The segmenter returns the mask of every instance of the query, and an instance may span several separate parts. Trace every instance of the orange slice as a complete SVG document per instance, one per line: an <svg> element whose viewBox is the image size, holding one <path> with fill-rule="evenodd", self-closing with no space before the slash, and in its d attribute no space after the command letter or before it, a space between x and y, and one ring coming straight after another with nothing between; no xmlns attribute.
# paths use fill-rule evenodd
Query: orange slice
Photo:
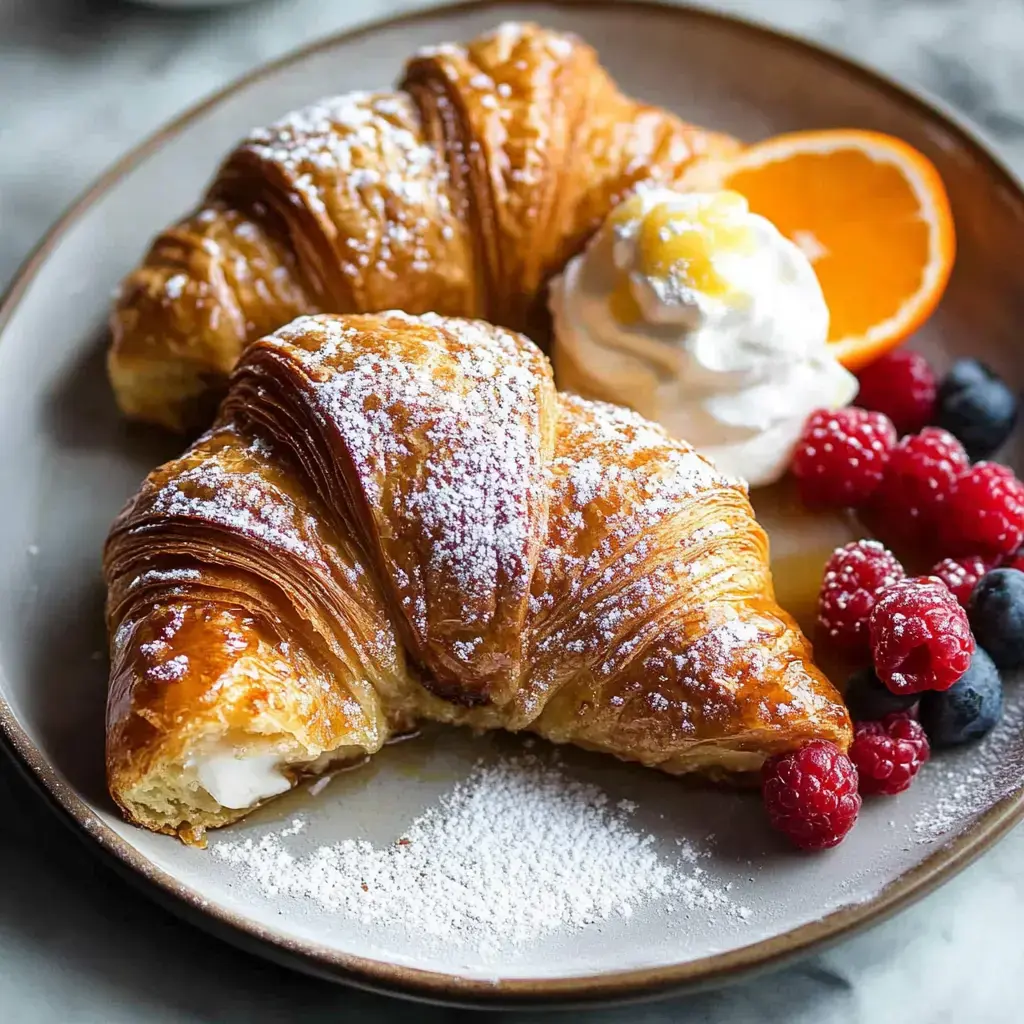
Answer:
<svg viewBox="0 0 1024 1024"><path fill-rule="evenodd" d="M875 132L845 129L789 133L755 144L728 161L707 161L692 168L683 180L684 187L705 190L728 188L745 195L752 210L768 218L810 256L830 310L830 340L838 360L854 371L900 343L926 319L941 298L953 264L955 250L954 229L948 198L937 170L926 157L901 140Z"/></svg>

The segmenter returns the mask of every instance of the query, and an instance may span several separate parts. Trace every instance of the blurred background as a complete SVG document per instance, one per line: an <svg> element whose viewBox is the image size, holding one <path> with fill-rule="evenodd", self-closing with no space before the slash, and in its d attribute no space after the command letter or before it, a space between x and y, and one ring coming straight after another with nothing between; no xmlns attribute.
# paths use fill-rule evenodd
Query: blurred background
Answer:
<svg viewBox="0 0 1024 1024"><path fill-rule="evenodd" d="M193 103L260 64L320 36L404 10L432 6L420 0L265 0L145 4L116 0L0 0L0 293L48 226L112 161ZM477 1013L415 1007L336 988L248 959L156 909L86 855L5 764L0 766L0 1020L100 1022L179 1021L471 1021ZM1024 897L1018 879L1024 836L1018 831L955 881L894 921L805 963L728 990L643 1008L572 1014L562 1019L598 1024L686 1021L770 1022L1019 1021L1015 987L1023 963L1020 943L997 938L1015 935ZM977 125L1016 171L1024 173L1024 0L717 0L705 6L767 22L843 51L906 83L933 92ZM541 1015L518 1014L505 1018L523 1024Z"/></svg>
<svg viewBox="0 0 1024 1024"><path fill-rule="evenodd" d="M0 0L0 288L54 217L117 156L197 100L259 64L325 34L399 11L432 6L427 0L196 0L153 0L146 4L115 0ZM1018 169L1024 168L1024 58L1024 2L1020 0L713 0L704 6L765 21L840 49L896 77L934 92L996 137L1003 152Z"/></svg>

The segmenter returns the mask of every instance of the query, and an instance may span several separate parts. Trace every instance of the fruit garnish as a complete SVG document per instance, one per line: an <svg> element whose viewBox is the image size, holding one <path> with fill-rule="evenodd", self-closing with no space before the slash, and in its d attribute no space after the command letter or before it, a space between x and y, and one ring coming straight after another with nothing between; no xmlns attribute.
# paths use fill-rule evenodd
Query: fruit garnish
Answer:
<svg viewBox="0 0 1024 1024"><path fill-rule="evenodd" d="M682 186L695 189L729 188L747 197L752 210L769 219L808 254L818 275L831 314L830 339L836 359L856 371L900 343L926 319L942 296L954 261L955 239L950 205L939 172L925 156L901 140L879 133L848 128L783 134L751 146L727 161L706 161L694 166L683 179Z"/></svg>
<svg viewBox="0 0 1024 1024"><path fill-rule="evenodd" d="M890 418L899 434L914 433L933 421L938 380L927 359L921 353L900 349L881 356L858 373L859 387L856 398L858 406L883 413Z"/></svg>
<svg viewBox="0 0 1024 1024"><path fill-rule="evenodd" d="M856 724L854 740L849 751L849 757L857 768L860 793L894 795L906 790L930 754L929 740L924 729L913 717L903 713L894 713L879 721L866 721Z"/></svg>
<svg viewBox="0 0 1024 1024"><path fill-rule="evenodd" d="M991 462L979 462L959 475L947 500L943 523L946 547L950 553L977 552L999 556L1015 551L1024 539L1024 485L1007 466Z"/></svg>
<svg viewBox="0 0 1024 1024"><path fill-rule="evenodd" d="M826 565L818 601L818 623L821 633L832 645L851 655L868 654L868 618L880 593L888 586L905 577L903 566L880 542L871 540L858 540L834 551Z"/></svg>
<svg viewBox="0 0 1024 1024"><path fill-rule="evenodd" d="M849 758L830 742L819 740L808 743L797 750L767 758L762 769L762 795L771 825L784 834L799 848L810 851L824 850L837 845L853 827L860 809L857 771Z"/></svg>
<svg viewBox="0 0 1024 1024"><path fill-rule="evenodd" d="M881 482L890 451L896 442L896 432L889 420L882 414L852 407L832 411L819 409L808 418L793 454L791 470L797 480L801 498L807 505L823 507L857 507L867 501Z"/></svg>
<svg viewBox="0 0 1024 1024"><path fill-rule="evenodd" d="M932 567L929 574L942 580L957 599L962 607L967 608L972 594L979 581L993 566L992 559L978 555L970 555L957 558L945 558Z"/></svg>
<svg viewBox="0 0 1024 1024"><path fill-rule="evenodd" d="M968 615L978 644L982 646L1000 669L1016 670L1024 665L1024 572L1014 568L997 568L986 574L975 588L968 606Z"/></svg>
<svg viewBox="0 0 1024 1024"><path fill-rule="evenodd" d="M936 403L935 421L960 439L972 459L983 459L990 455L1003 444L1011 432L1018 413L1017 397L1000 377L977 359L959 359L940 383Z"/></svg>
<svg viewBox="0 0 1024 1024"><path fill-rule="evenodd" d="M903 437L890 452L883 479L862 512L863 519L880 538L897 548L922 550L934 557L945 552L941 536L947 503L959 477L970 465L967 454L955 437L940 428L926 427L919 433Z"/></svg>
<svg viewBox="0 0 1024 1024"><path fill-rule="evenodd" d="M944 692L930 692L922 696L919 708L919 717L933 747L951 747L979 739L989 732L1000 719L1003 708L1003 691L998 669L984 649L978 648L974 653L970 666L957 683Z"/></svg>
<svg viewBox="0 0 1024 1024"><path fill-rule="evenodd" d="M850 715L854 722L879 720L892 713L907 712L918 702L919 694L900 694L894 693L880 681L872 668L868 667L859 670L851 675L843 692L843 697Z"/></svg>
<svg viewBox="0 0 1024 1024"><path fill-rule="evenodd" d="M1024 571L1024 547L1020 547L1006 556L1001 563L1002 567L1015 568Z"/></svg>
<svg viewBox="0 0 1024 1024"><path fill-rule="evenodd" d="M899 581L886 588L878 598L869 618L869 638L875 671L883 683L896 693L916 693L928 690L945 690L952 686L967 670L976 645L966 613L943 583L934 577L916 577Z"/></svg>

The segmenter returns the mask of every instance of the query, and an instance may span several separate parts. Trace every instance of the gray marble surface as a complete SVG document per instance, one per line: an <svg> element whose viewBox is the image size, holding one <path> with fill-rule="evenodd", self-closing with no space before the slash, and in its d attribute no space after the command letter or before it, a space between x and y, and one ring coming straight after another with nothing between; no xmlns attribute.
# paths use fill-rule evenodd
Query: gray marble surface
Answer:
<svg viewBox="0 0 1024 1024"><path fill-rule="evenodd" d="M328 31L422 3L390 0L271 0L215 11L158 11L107 0L0 0L0 291L51 221L109 162L188 104L256 65ZM249 958L186 926L144 900L86 854L7 765L0 761L0 1020L5 1022L280 1021L471 1021L481 1014L415 1007L313 981ZM1024 831L1019 829L957 879L892 921L797 966L716 992L642 1007L571 1014L571 1020L600 1024L651 1024L672 1021L803 1024L1020 1020L1018 984L1024 965L1020 920L1024 914ZM1018 172L1024 172L1024 60L1024 2L1009 0L722 0L711 6L767 21L847 51L890 74L939 94L985 129ZM525 1024L542 1016L521 1012L506 1019Z"/></svg>

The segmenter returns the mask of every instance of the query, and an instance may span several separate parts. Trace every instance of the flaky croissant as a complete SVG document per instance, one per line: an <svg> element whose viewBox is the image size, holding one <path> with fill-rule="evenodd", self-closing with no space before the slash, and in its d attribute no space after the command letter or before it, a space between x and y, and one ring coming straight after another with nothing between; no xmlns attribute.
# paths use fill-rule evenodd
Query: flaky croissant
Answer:
<svg viewBox="0 0 1024 1024"><path fill-rule="evenodd" d="M219 391L246 345L301 314L389 309L477 317L543 337L543 288L625 194L641 181L675 182L696 157L733 152L734 140L687 125L669 113L625 98L596 60L595 52L576 38L529 25L507 24L465 46L447 45L420 52L409 61L398 92L356 93L324 101L253 133L226 159L198 210L157 238L141 266L125 279L113 312L109 372L121 409L130 416L177 428L199 419L203 395Z"/></svg>
<svg viewBox="0 0 1024 1024"><path fill-rule="evenodd" d="M109 790L131 821L195 839L207 828L228 823L307 773L377 751L391 736L422 719L535 733L673 772L755 770L766 755L821 737L847 747L851 725L840 697L811 662L808 642L773 598L765 533L755 521L743 486L722 476L691 448L631 412L555 392L548 359L526 338L479 321L390 314L303 317L245 350L215 426L178 459L153 472L114 524L105 553L112 663L107 728Z"/></svg>

